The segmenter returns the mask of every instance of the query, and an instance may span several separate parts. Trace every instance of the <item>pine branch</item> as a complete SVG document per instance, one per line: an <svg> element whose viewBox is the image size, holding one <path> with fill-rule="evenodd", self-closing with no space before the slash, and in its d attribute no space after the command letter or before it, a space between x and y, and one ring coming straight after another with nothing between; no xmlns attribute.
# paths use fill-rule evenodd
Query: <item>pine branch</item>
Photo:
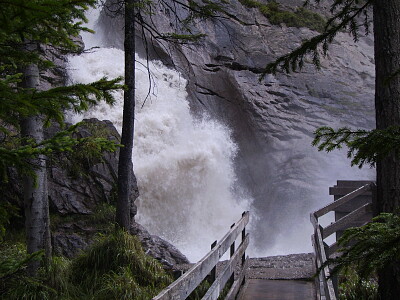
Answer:
<svg viewBox="0 0 400 300"><path fill-rule="evenodd" d="M292 71L294 72L304 66L304 61L306 56L311 56L314 65L318 68L320 68L320 52L319 47L322 46L322 54L326 55L329 46L333 41L334 37L340 32L347 29L352 34L354 39L358 40L358 31L357 18L364 14L368 8L372 5L372 0L365 1L362 6L358 6L359 1L341 0L336 0L332 7L332 11L334 11L339 7L343 7L338 13L328 20L323 33L313 37L303 42L302 45L293 51L276 59L274 62L267 64L260 78L261 81L267 74L276 74L277 70L282 70L288 73Z"/></svg>
<svg viewBox="0 0 400 300"><path fill-rule="evenodd" d="M327 265L332 266L331 276L335 275L347 268L355 268L362 279L367 279L374 273L382 269L386 266L394 262L399 260L400 254L400 216L396 213L383 213L372 219L372 222L360 227L348 228L338 242L340 247L339 251L342 255L334 259L330 259L319 269L321 270Z"/></svg>
<svg viewBox="0 0 400 300"><path fill-rule="evenodd" d="M385 129L379 130L377 129L369 131L363 130L357 130L353 131L346 127L340 128L336 130L330 127L322 127L316 130L314 134L313 146L317 146L319 151L325 151L329 152L336 149L340 149L345 145L348 149L348 158L351 158L351 166L356 165L360 168L367 164L371 166L374 166L377 160L385 157L393 153L399 157L400 157L400 126L392 126Z"/></svg>

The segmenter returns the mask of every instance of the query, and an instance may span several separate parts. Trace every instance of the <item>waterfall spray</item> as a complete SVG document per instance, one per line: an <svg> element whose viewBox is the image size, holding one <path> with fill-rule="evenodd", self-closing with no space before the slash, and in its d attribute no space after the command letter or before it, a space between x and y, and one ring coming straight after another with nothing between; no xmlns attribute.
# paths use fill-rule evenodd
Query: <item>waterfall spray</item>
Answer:
<svg viewBox="0 0 400 300"><path fill-rule="evenodd" d="M152 234L156 234L173 243L192 261L196 261L209 251L209 245L224 234L231 223L238 219L243 211L249 208L249 200L243 197L238 199L233 190L236 180L233 163L237 148L231 137L231 132L227 127L205 116L197 119L191 115L185 89L186 81L179 73L167 68L157 61L149 62L150 70L146 68L147 62L136 56L138 66L136 70L137 108L133 157L134 170L138 180L140 195L136 202L138 209L136 220L147 228ZM105 76L112 78L123 75L124 67L124 58L123 51L111 48L101 48L91 52L69 58L68 76L73 83L89 83ZM77 115L69 114L69 120L74 123L86 118L106 119L112 121L120 133L121 129L123 96L121 91L115 93L116 103L113 107L102 103L83 114ZM95 46L96 38L90 37L90 46Z"/></svg>

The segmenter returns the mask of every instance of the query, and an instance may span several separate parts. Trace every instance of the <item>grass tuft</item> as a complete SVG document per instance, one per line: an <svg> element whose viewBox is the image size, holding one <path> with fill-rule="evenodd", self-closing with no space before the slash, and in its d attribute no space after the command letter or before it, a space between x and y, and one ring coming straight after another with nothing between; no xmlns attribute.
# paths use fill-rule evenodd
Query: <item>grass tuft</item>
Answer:
<svg viewBox="0 0 400 300"><path fill-rule="evenodd" d="M25 245L19 244L14 247L1 248L0 253L3 257L0 261L0 293L4 299L30 299L34 300L79 299L91 300L98 299L128 299L145 300L150 299L156 295L165 287L172 282L172 277L166 272L158 261L144 253L140 242L137 238L122 230L116 230L110 234L99 236L93 245L79 256L73 260L57 257L53 257L51 264L47 269L41 268L36 277L29 277L25 272L27 257L25 249Z"/></svg>

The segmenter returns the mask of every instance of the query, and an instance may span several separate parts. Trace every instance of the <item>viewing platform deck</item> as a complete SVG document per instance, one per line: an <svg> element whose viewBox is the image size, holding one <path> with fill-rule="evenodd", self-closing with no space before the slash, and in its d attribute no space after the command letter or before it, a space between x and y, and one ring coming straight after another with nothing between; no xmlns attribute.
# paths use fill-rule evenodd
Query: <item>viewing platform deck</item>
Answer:
<svg viewBox="0 0 400 300"><path fill-rule="evenodd" d="M276 256L260 258L250 258L248 270L246 272L246 281L239 294L236 299L241 300L308 300L317 299L317 294L315 286L315 281L313 277L315 273L314 255L310 253L308 254L296 254Z"/></svg>

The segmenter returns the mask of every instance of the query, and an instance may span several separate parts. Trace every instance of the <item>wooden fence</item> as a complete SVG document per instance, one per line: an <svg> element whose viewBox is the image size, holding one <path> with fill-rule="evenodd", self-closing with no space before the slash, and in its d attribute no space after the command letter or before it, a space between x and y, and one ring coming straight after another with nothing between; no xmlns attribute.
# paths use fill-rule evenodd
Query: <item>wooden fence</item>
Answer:
<svg viewBox="0 0 400 300"><path fill-rule="evenodd" d="M247 260L245 256L245 252L249 242L249 236L246 232L245 228L249 221L249 212L244 212L241 219L237 223L232 225L228 233L218 242L212 243L212 250L190 269L151 300L184 300L199 286L206 277L211 278L212 284L205 295L203 296L202 300L216 300L228 281L231 281L232 285L225 299L234 299L238 291L244 280L244 272L247 266ZM230 248L230 259L224 269L216 277L216 266L220 259ZM235 241L241 233L241 244L235 250ZM240 266L239 276L235 277L235 267Z"/></svg>
<svg viewBox="0 0 400 300"><path fill-rule="evenodd" d="M326 227L322 227L319 223L319 218L333 211L340 211L340 208L345 206L349 207L350 201L357 197L370 191L375 191L375 183L368 183L349 193L320 209L310 214L311 223L314 225L314 233L312 236L312 240L316 257L316 266L319 268L326 263L327 259L337 253L338 247L336 242L329 246L323 241L329 236L333 234L344 230L350 227L354 227L358 220L370 220L372 213L372 196L367 203L362 204L358 207L352 206L352 211L344 215ZM324 296L326 300L336 300L337 297L332 279L330 276L330 271L329 266L325 266L319 275L319 279L323 286L320 295ZM317 289L320 285L318 283Z"/></svg>

